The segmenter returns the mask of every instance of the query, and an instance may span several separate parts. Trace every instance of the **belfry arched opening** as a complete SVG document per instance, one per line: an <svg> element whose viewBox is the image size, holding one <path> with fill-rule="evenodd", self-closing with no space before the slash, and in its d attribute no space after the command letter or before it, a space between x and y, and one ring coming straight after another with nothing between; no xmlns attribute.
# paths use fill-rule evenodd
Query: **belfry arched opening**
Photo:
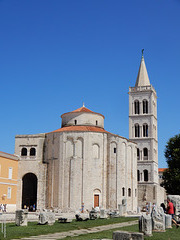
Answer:
<svg viewBox="0 0 180 240"><path fill-rule="evenodd" d="M22 179L22 209L27 208L31 211L35 210L37 205L37 178L35 174L31 173L28 173L24 175Z"/></svg>

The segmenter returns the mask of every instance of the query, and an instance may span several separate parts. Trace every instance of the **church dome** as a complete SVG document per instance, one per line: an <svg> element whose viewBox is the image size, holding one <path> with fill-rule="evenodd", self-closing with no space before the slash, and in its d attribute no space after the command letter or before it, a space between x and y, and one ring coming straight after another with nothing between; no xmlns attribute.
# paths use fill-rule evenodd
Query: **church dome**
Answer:
<svg viewBox="0 0 180 240"><path fill-rule="evenodd" d="M62 121L62 129L63 127L74 126L93 126L97 127L104 128L104 117L102 114L94 112L87 108L83 105L83 107L77 109L71 112L65 113L61 115Z"/></svg>

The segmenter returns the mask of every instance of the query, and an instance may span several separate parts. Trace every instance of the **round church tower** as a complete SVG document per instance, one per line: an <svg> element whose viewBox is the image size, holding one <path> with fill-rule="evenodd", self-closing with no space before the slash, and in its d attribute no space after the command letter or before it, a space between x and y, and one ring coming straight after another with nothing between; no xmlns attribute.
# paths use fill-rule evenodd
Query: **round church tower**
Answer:
<svg viewBox="0 0 180 240"><path fill-rule="evenodd" d="M104 117L103 115L92 111L87 108L83 105L83 107L77 109L71 112L65 113L61 115L62 121L62 129L63 127L74 126L92 126L99 127L104 129Z"/></svg>

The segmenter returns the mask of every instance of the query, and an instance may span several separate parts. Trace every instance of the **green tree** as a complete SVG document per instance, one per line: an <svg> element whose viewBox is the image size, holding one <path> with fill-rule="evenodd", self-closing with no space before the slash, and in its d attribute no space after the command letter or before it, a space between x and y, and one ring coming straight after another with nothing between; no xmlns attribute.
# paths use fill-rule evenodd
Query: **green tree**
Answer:
<svg viewBox="0 0 180 240"><path fill-rule="evenodd" d="M162 186L165 188L168 194L179 195L180 193L180 134L179 134L169 139L165 148L165 155L168 166L168 168L163 174L163 181L161 185Z"/></svg>

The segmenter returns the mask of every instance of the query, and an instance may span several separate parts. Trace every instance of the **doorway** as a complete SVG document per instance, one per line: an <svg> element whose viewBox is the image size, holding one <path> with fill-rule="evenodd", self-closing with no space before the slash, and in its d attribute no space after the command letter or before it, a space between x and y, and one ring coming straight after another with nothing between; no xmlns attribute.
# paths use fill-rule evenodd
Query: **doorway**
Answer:
<svg viewBox="0 0 180 240"><path fill-rule="evenodd" d="M28 174L25 174L22 180L22 209L27 208L30 210L28 211L34 211L36 210L37 202L37 178L35 174L31 173L26 173Z"/></svg>
<svg viewBox="0 0 180 240"><path fill-rule="evenodd" d="M100 195L96 194L94 196L94 208L97 207L99 207L99 196Z"/></svg>

